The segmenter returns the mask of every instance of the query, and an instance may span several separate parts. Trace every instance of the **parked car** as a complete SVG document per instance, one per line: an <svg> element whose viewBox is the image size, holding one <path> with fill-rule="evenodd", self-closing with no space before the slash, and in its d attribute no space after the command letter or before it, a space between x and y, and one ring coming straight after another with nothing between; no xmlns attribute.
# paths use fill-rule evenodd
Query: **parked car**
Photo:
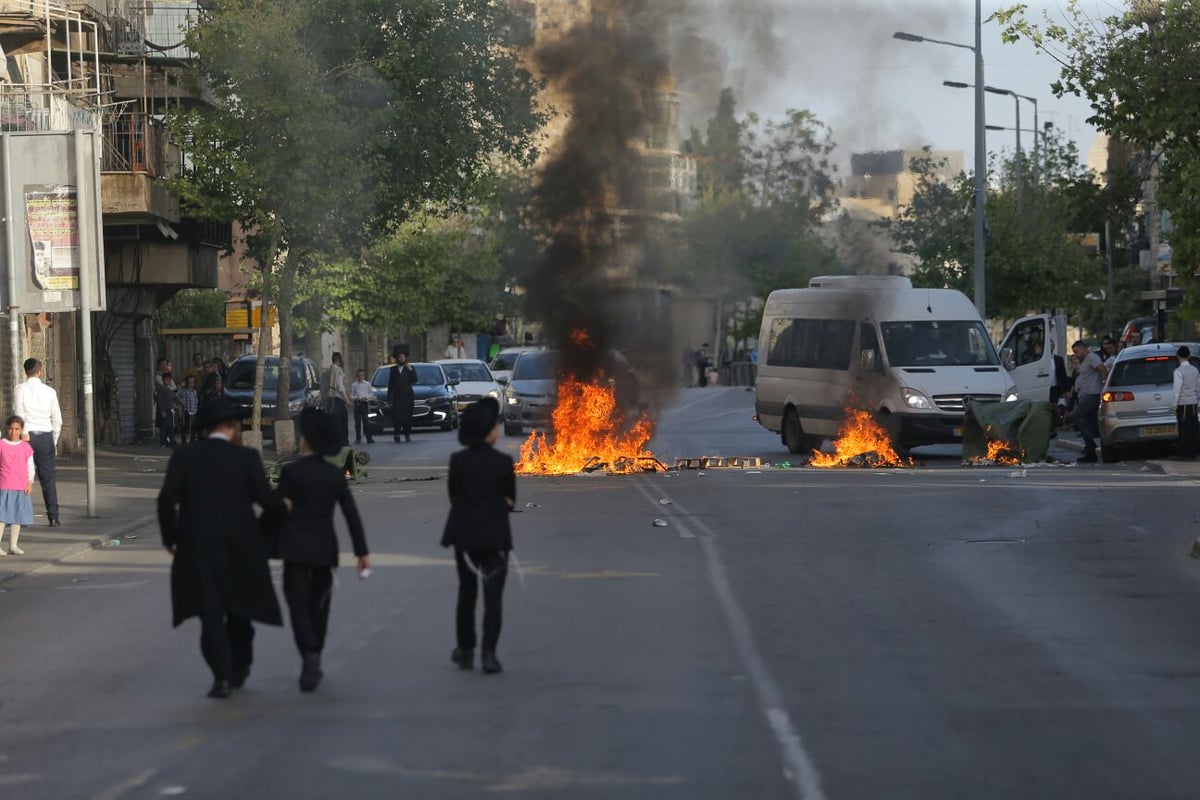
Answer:
<svg viewBox="0 0 1200 800"><path fill-rule="evenodd" d="M291 358L289 376L289 416L293 419L299 416L302 409L309 406L319 406L321 402L321 390L318 367L307 357L299 356ZM238 358L229 366L224 386L225 395L232 404L242 412L245 426L249 427L252 414L257 356L247 355ZM276 417L280 362L279 356L267 356L264 363L264 377L262 401L262 428L265 433L269 433Z"/></svg>
<svg viewBox="0 0 1200 800"><path fill-rule="evenodd" d="M520 352L513 365L511 377L505 389L503 406L504 434L512 436L522 435L526 428L544 427L550 424L550 417L557 399L557 372L560 355L554 351L544 350Z"/></svg>
<svg viewBox="0 0 1200 800"><path fill-rule="evenodd" d="M524 347L501 348L488 366L496 382L502 385L507 384L511 378L513 366L519 355L525 352L536 352L541 348Z"/></svg>
<svg viewBox="0 0 1200 800"><path fill-rule="evenodd" d="M500 398L502 393L501 387L495 380L486 363L477 359L442 359L435 362L443 368L449 379L458 381L455 390L457 398L457 407L460 412L485 397Z"/></svg>
<svg viewBox="0 0 1200 800"><path fill-rule="evenodd" d="M1150 444L1170 445L1178 441L1177 422L1172 408L1174 371L1178 365L1176 353L1180 345L1186 345L1193 354L1200 354L1200 343L1167 342L1128 347L1118 354L1103 390L1099 415L1101 450L1104 462L1114 463L1123 459L1134 446ZM1200 357L1194 355L1190 361L1200 368Z"/></svg>
<svg viewBox="0 0 1200 800"><path fill-rule="evenodd" d="M412 422L413 428L437 427L444 431L449 431L458 427L458 411L456 405L455 381L450 379L439 364L417 362L412 363L417 373L417 382L414 386L414 406ZM385 365L377 368L372 378L371 383L375 398L370 403L367 422L373 433L381 433L393 430L391 407L387 400L387 390L391 367Z"/></svg>

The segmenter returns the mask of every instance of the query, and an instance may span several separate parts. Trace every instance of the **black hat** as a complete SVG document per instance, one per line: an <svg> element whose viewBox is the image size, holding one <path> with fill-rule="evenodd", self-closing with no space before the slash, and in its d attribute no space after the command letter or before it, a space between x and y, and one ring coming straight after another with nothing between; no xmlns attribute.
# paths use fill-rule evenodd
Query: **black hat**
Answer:
<svg viewBox="0 0 1200 800"><path fill-rule="evenodd" d="M198 411L195 422L196 427L201 430L205 430L225 421L243 418L243 411L232 404L227 398L217 397L204 404Z"/></svg>
<svg viewBox="0 0 1200 800"><path fill-rule="evenodd" d="M408 357L410 354L410 349L408 344L397 344L392 347L392 355L397 358L402 354Z"/></svg>
<svg viewBox="0 0 1200 800"><path fill-rule="evenodd" d="M460 443L469 447L482 444L498 422L500 414L500 404L495 398L486 397L468 407L461 415L458 436Z"/></svg>
<svg viewBox="0 0 1200 800"><path fill-rule="evenodd" d="M299 427L301 435L313 451L322 456L334 455L340 451L341 447L337 432L336 423L331 414L314 407L306 407L301 412L299 418Z"/></svg>

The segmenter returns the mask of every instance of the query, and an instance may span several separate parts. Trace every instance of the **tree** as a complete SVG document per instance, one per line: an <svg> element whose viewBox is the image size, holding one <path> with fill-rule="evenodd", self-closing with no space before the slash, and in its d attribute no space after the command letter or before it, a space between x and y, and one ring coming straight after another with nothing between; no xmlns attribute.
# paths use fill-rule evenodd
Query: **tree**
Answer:
<svg viewBox="0 0 1200 800"><path fill-rule="evenodd" d="M183 289L159 307L155 316L155 328L159 330L177 328L219 328L225 326L225 312L226 298L223 291L215 289Z"/></svg>
<svg viewBox="0 0 1200 800"><path fill-rule="evenodd" d="M1097 18L1085 11L1077 0L1068 0L1061 23L1045 15L1040 23L1030 19L1025 3L996 12L1007 40L1026 38L1060 64L1060 79L1051 86L1057 96L1070 94L1088 99L1094 113L1087 121L1117 140L1128 142L1142 154L1139 160L1144 179L1158 173L1158 204L1171 215L1172 261L1179 280L1185 289L1185 309L1192 315L1200 308L1200 285L1195 274L1200 261L1200 118L1200 87L1195 79L1200 73L1200 6L1192 0L1134 0L1124 12Z"/></svg>
<svg viewBox="0 0 1200 800"><path fill-rule="evenodd" d="M261 290L277 300L281 333L281 358L291 357L293 312L318 270L338 261L358 261L372 242L423 200L458 201L469 196L475 183L505 159L527 162L532 158L531 136L542 120L532 107L536 84L518 62L508 37L516 29L504 3L486 0L212 0L187 38L197 56L198 72L216 96L216 105L173 114L170 123L189 154L183 175L174 185L192 215L238 220L244 232L248 255L261 266ZM288 369L280 370L278 407L281 418L288 414ZM256 422L261 389L256 392Z"/></svg>

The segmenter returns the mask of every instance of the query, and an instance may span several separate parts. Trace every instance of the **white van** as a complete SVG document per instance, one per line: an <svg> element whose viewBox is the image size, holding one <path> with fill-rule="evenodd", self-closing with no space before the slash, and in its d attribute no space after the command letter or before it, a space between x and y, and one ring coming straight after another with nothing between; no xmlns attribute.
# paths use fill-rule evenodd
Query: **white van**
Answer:
<svg viewBox="0 0 1200 800"><path fill-rule="evenodd" d="M817 449L824 438L834 438L849 406L872 411L900 450L922 445L961 442L965 406L970 400L1001 401L1017 399L1016 390L974 306L961 292L942 289L914 289L909 279L901 276L831 276L811 279L809 288L772 291L766 302L760 334L756 392L756 419L765 429L782 433L782 441L793 454Z"/></svg>

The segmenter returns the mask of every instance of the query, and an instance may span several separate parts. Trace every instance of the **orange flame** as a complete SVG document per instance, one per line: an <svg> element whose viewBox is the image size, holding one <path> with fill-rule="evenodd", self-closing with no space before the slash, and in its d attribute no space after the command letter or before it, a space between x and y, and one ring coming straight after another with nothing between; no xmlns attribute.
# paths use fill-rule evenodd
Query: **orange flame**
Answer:
<svg viewBox="0 0 1200 800"><path fill-rule="evenodd" d="M838 468L854 466L911 466L911 461L899 457L894 450L886 432L867 411L850 408L846 410L847 416L839 430L838 437L834 442L835 454L826 454L815 451L810 463L812 467L827 468Z"/></svg>
<svg viewBox="0 0 1200 800"><path fill-rule="evenodd" d="M562 378L558 383L557 404L551 418L552 436L534 431L523 444L515 467L517 472L526 474L557 475L573 474L602 465L604 470L611 473L630 474L652 469L657 470L661 466L646 446L653 434L653 423L644 413L628 432L621 432L623 416L617 402L614 387L602 377L598 382L585 382L573 377Z"/></svg>
<svg viewBox="0 0 1200 800"><path fill-rule="evenodd" d="M992 440L987 443L987 451L985 455L968 460L969 464L1020 465L1021 461L1020 453L1014 451L1004 442L1000 440Z"/></svg>

